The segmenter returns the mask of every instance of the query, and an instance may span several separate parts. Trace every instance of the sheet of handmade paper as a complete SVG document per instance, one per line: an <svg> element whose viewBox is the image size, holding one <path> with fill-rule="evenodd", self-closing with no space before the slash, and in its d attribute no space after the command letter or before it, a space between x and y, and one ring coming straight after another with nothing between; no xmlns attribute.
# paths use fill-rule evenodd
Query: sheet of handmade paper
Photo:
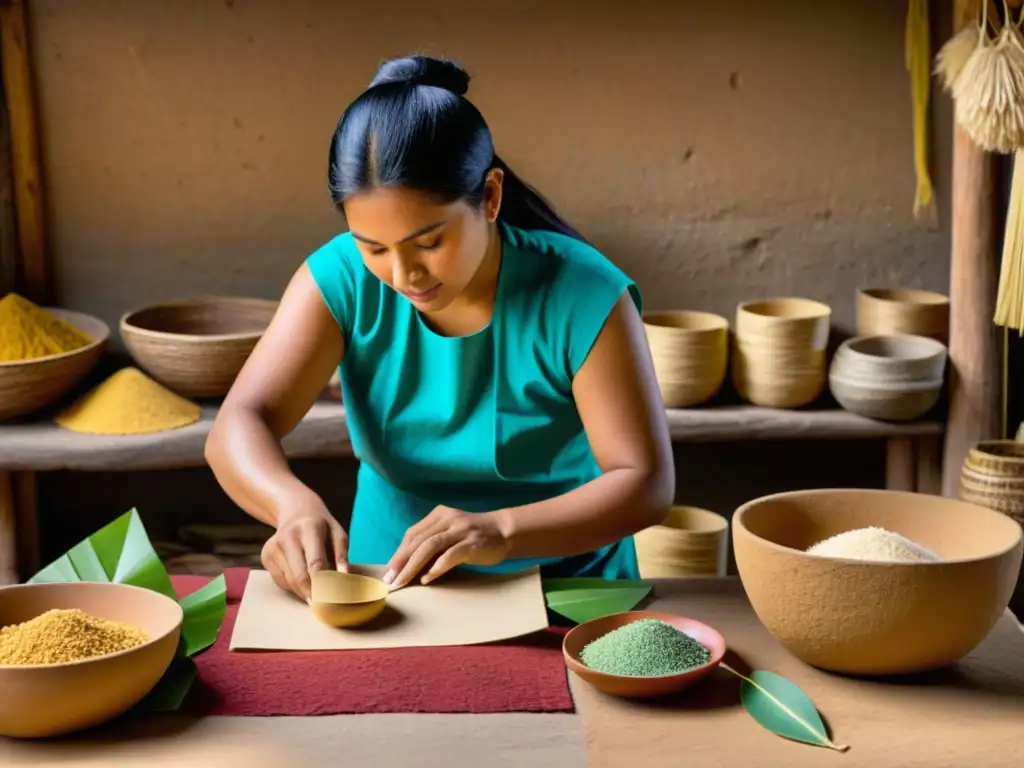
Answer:
<svg viewBox="0 0 1024 768"><path fill-rule="evenodd" d="M428 586L409 586L391 593L384 611L378 618L363 626L343 629L330 627L318 620L305 602L276 586L267 571L253 570L249 576L230 643L231 650L333 650L464 645L501 641L543 630L548 623L539 569L534 568L515 574L453 574ZM385 569L362 566L360 572L380 577Z"/></svg>

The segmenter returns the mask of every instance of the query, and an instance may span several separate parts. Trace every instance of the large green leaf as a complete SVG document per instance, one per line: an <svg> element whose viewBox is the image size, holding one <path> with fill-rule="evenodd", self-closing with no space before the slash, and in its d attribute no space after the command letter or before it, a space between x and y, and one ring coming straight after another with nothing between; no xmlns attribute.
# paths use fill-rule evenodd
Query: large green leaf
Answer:
<svg viewBox="0 0 1024 768"><path fill-rule="evenodd" d="M165 567L152 545L138 511L134 508L80 542L29 579L29 583L62 582L80 582L122 583L152 590L177 601L177 596ZM169 711L179 708L196 677L196 667L190 658L215 643L226 613L226 582L223 574L204 587L178 601L184 614L179 644L175 660L157 686L138 707L146 711Z"/></svg>
<svg viewBox="0 0 1024 768"><path fill-rule="evenodd" d="M642 580L609 580L598 578L572 577L546 579L543 584L547 606L553 611L577 623L582 623L603 616L632 610L650 593L652 583Z"/></svg>
<svg viewBox="0 0 1024 768"><path fill-rule="evenodd" d="M790 680L771 672L760 670L752 671L748 678L723 663L722 668L741 678L741 702L748 712L762 727L783 738L845 752L849 746L835 744L829 737L825 726L814 704L800 688Z"/></svg>
<svg viewBox="0 0 1024 768"><path fill-rule="evenodd" d="M182 636L185 643L185 655L190 657L211 646L216 640L226 614L226 577L222 574L215 579L195 592L181 599L180 604L184 612L184 619L182 629Z"/></svg>

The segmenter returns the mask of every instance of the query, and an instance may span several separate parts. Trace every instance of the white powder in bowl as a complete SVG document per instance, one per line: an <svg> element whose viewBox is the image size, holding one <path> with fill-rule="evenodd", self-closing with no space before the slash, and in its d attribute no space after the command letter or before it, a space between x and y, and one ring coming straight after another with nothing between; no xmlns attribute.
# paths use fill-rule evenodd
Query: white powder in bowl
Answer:
<svg viewBox="0 0 1024 768"><path fill-rule="evenodd" d="M820 542L807 549L807 553L820 556L865 560L869 561L914 563L937 562L942 560L936 553L898 534L879 527L868 527L841 533Z"/></svg>

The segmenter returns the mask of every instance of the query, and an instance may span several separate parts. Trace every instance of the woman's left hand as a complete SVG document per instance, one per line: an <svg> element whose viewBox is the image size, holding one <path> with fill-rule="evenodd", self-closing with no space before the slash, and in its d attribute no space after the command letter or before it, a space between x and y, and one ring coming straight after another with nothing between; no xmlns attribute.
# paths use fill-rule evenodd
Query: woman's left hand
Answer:
<svg viewBox="0 0 1024 768"><path fill-rule="evenodd" d="M384 580L395 590L408 584L430 564L430 568L421 577L421 583L429 583L458 565L494 565L503 561L508 555L510 543L500 524L497 512L469 513L445 506L437 506L422 521L408 528L402 542L388 564L388 572Z"/></svg>

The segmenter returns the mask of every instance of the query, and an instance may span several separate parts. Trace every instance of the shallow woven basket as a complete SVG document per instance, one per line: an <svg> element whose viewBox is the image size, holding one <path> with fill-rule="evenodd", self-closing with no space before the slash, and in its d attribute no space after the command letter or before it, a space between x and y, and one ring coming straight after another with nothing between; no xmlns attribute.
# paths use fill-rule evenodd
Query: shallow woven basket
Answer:
<svg viewBox="0 0 1024 768"><path fill-rule="evenodd" d="M19 362L0 362L0 421L30 415L53 404L69 392L85 377L101 358L109 339L110 331L108 326L97 318L77 312L55 308L45 308L48 312L74 326L93 339L91 343L70 352Z"/></svg>
<svg viewBox="0 0 1024 768"><path fill-rule="evenodd" d="M858 336L898 334L909 334L929 337L943 343L948 343L949 313L950 302L948 296L928 291L895 287L891 288L869 288L860 290L857 295L856 323Z"/></svg>
<svg viewBox="0 0 1024 768"><path fill-rule="evenodd" d="M120 324L121 335L136 363L153 378L185 397L220 397L226 395L275 313L279 302L252 298L214 296L188 299L163 303L135 310L124 315Z"/></svg>

